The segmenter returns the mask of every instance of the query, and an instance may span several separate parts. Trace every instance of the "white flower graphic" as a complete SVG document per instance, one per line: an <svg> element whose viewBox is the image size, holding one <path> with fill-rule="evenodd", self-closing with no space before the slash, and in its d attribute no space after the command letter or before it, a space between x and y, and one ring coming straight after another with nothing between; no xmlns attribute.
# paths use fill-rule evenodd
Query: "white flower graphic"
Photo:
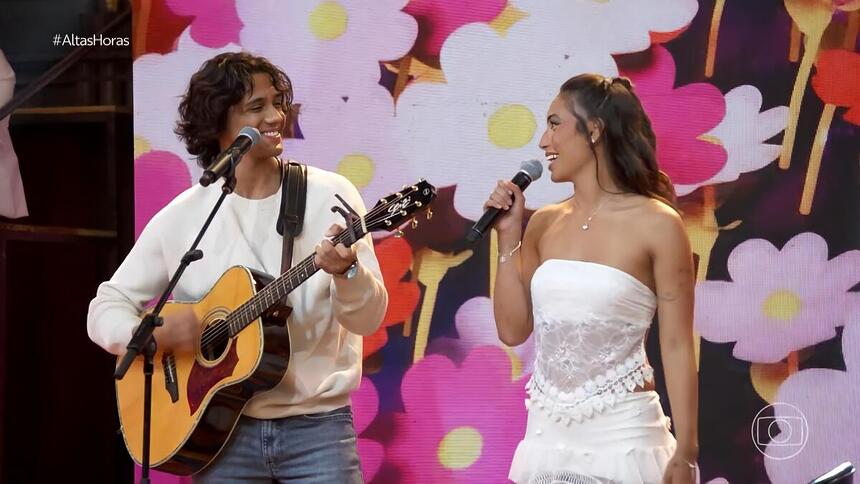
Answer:
<svg viewBox="0 0 860 484"><path fill-rule="evenodd" d="M784 129L788 120L789 110L787 106L779 106L760 112L762 104L762 96L758 89L749 85L743 85L733 89L725 94L726 112L722 122L704 136L716 138L727 152L727 160L722 169L713 177L699 184L687 185L675 185L676 192L680 196L688 194L701 186L734 181L743 173L755 171L764 167L776 159L781 151L781 145L764 143L765 141L776 135Z"/></svg>
<svg viewBox="0 0 860 484"><path fill-rule="evenodd" d="M134 134L147 140L152 150L171 151L188 163L192 178L196 180L202 170L197 166L193 156L188 153L173 131L178 119L178 108L181 98L188 86L191 77L202 65L205 61L222 52L240 51L241 47L231 44L221 48L210 48L200 45L191 38L190 29L186 29L179 37L176 50L167 54L147 54L140 57L133 63L134 87L134 98L146 102L136 102L134 108Z"/></svg>
<svg viewBox="0 0 860 484"><path fill-rule="evenodd" d="M368 92L351 97L346 101L339 99L326 103L316 103L302 109L299 121L303 139L284 139L284 156L344 175L359 189L367 206L371 207L382 197L399 190L402 185L416 183L418 176L410 165L403 162L399 150L399 144L393 139L394 109L391 98L387 91L373 88Z"/></svg>
<svg viewBox="0 0 860 484"><path fill-rule="evenodd" d="M855 412L860 402L860 313L855 313L845 325L842 335L842 350L846 371L821 368L805 369L790 376L780 387L776 400L793 406L800 414L780 415L780 409L791 408L784 405L775 407L776 411L772 422L779 430L770 434L775 436L763 451L769 457L764 460L768 476L776 484L800 482L808 482L846 460L856 462L860 451L860 421ZM806 419L809 431L805 436L801 432L805 430L797 419L799 415ZM802 449L801 454L792 458L785 458L798 453Z"/></svg>
<svg viewBox="0 0 860 484"><path fill-rule="evenodd" d="M246 49L266 57L286 71L294 85L296 103L307 105L321 98L338 98L356 95L356 90L368 93L368 87L378 83L380 78L380 61L397 60L411 49L417 35L417 23L413 17L401 11L409 0L376 0L369 2L358 0L317 0L297 2L284 2L277 0L237 0L237 12L244 25L240 35L240 42Z"/></svg>
<svg viewBox="0 0 860 484"><path fill-rule="evenodd" d="M466 354L476 347L490 345L497 346L507 350L509 349L517 356L521 365L520 375L532 373L535 356L534 337L530 336L524 343L513 348L509 348L499 340L493 313L492 300L486 297L475 297L463 303L457 311L455 318L455 323L458 335L458 342Z"/></svg>
<svg viewBox="0 0 860 484"><path fill-rule="evenodd" d="M417 84L407 87L397 101L397 134L409 163L437 186L457 185L454 202L456 210L466 218L478 219L483 203L498 179L509 178L516 172L522 160L544 157L537 145L545 124L546 110L563 82L573 76L587 71L615 76L617 68L610 53L585 47L575 54L564 54L542 48L555 42L555 33L545 30L543 26L528 17L514 25L502 36L485 24L470 24L459 29L448 38L441 51L440 60L448 84ZM527 196L527 207L534 208L559 201L571 195L570 184L554 184L545 176L534 183Z"/></svg>
<svg viewBox="0 0 860 484"><path fill-rule="evenodd" d="M860 308L860 294L849 290L860 281L860 251L851 250L829 259L827 241L817 234L809 232L796 235L780 249L763 239L745 240L730 253L727 264L731 281L703 281L696 286L695 325L705 339L719 343L737 341L733 353L736 358L758 363L774 363L780 361L790 353L835 337L835 328L844 324L847 314Z"/></svg>
<svg viewBox="0 0 860 484"><path fill-rule="evenodd" d="M694 0L657 0L645 2L634 0L597 1L593 0L511 0L515 7L526 12L548 31L554 34L555 42L542 47L570 50L577 49L579 45L599 46L608 53L617 54L637 52L647 49L655 40L662 40L678 33L689 25L698 10L698 3Z"/></svg>

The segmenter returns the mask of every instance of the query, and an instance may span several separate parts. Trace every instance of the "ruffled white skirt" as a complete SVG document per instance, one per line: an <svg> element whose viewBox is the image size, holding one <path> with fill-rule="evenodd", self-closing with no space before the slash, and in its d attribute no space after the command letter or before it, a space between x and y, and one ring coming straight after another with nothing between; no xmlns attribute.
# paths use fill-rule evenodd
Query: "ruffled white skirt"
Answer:
<svg viewBox="0 0 860 484"><path fill-rule="evenodd" d="M652 391L629 393L614 405L580 423L573 421L570 425L560 422L534 407L529 410L526 434L518 446L512 462L509 478L519 484L550 484L559 483L594 484L632 484L661 483L666 465L676 449L676 442L669 430L669 418L663 413L658 394Z"/></svg>

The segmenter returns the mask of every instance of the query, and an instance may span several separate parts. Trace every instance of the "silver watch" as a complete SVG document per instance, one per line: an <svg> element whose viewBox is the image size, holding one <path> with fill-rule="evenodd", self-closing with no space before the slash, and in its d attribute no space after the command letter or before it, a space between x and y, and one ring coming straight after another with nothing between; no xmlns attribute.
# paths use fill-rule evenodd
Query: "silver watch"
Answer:
<svg viewBox="0 0 860 484"><path fill-rule="evenodd" d="M354 278L358 272L358 262L356 259L343 273L334 275L337 277L349 280Z"/></svg>

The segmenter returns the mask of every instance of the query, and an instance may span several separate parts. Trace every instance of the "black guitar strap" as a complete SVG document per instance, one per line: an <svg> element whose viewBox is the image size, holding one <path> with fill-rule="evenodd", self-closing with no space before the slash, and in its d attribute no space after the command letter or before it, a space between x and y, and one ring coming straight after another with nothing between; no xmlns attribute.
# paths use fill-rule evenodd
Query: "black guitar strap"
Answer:
<svg viewBox="0 0 860 484"><path fill-rule="evenodd" d="M294 239L302 232L307 192L307 166L288 159L287 163L281 163L283 172L282 181L281 207L276 229L283 237L281 274L285 273L292 265Z"/></svg>

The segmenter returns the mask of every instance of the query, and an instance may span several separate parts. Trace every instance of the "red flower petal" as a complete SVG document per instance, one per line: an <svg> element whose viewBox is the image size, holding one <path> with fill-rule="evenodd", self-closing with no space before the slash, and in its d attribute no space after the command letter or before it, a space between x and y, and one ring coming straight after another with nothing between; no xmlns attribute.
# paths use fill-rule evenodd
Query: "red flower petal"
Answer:
<svg viewBox="0 0 860 484"><path fill-rule="evenodd" d="M402 280L410 269L413 258L411 247L405 239L389 237L376 244L375 251L380 264L382 274L389 298L389 303L381 327L372 335L364 338L364 347L363 356L366 358L382 348L387 342L387 327L406 321L411 319L420 298L420 289L417 282Z"/></svg>
<svg viewBox="0 0 860 484"><path fill-rule="evenodd" d="M840 106L857 107L860 103L860 58L860 54L844 50L834 49L820 52L816 65L816 72L812 79L812 86L816 93L825 103Z"/></svg>

